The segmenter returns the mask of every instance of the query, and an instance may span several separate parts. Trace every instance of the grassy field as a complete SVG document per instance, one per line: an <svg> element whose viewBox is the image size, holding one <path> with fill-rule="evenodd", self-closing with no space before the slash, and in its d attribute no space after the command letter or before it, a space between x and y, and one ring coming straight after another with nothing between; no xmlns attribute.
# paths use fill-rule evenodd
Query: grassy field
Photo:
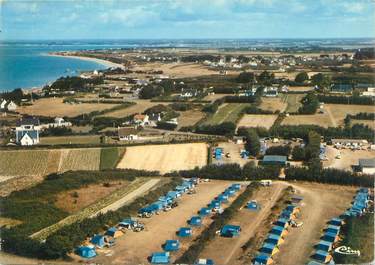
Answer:
<svg viewBox="0 0 375 265"><path fill-rule="evenodd" d="M142 113L147 109L156 105L160 104L164 104L165 103L156 102L152 102L149 100L134 100L130 101L130 100L128 101L133 102L137 104L135 104L123 109L112 111L105 114L98 116L101 117L110 117L121 118L129 116L133 114Z"/></svg>
<svg viewBox="0 0 375 265"><path fill-rule="evenodd" d="M278 111L283 112L287 106L287 104L279 97L273 98L263 97L260 105L259 108L268 111L274 111L272 112Z"/></svg>
<svg viewBox="0 0 375 265"><path fill-rule="evenodd" d="M126 148L125 154L116 167L124 169L127 168L154 171L160 171L161 173L165 173L177 170L192 169L196 167L201 167L207 164L207 145L204 143L192 143L188 144L179 144L157 145L134 146Z"/></svg>
<svg viewBox="0 0 375 265"><path fill-rule="evenodd" d="M277 118L277 115L269 114L245 114L238 123L236 127L263 127L267 129L271 128L273 124Z"/></svg>
<svg viewBox="0 0 375 265"><path fill-rule="evenodd" d="M123 155L125 151L125 148L111 147L107 148L103 148L101 149L100 158L100 168L101 170L106 169L110 169L115 168L119 160Z"/></svg>
<svg viewBox="0 0 375 265"><path fill-rule="evenodd" d="M62 150L62 160L59 168L59 172L63 172L73 170L99 170L100 161L101 153L101 148L91 148L89 149L78 149Z"/></svg>
<svg viewBox="0 0 375 265"><path fill-rule="evenodd" d="M342 255L335 252L334 259L336 263L351 264L361 264L368 263L374 260L374 226L374 214L369 213L361 217L356 217L350 218L344 226L341 233L343 240L340 245L349 247L354 250L360 250L360 256L352 255Z"/></svg>
<svg viewBox="0 0 375 265"><path fill-rule="evenodd" d="M85 135L83 136L58 136L42 137L41 136L40 141L42 145L51 145L80 144L99 144L100 142L100 136L98 135Z"/></svg>
<svg viewBox="0 0 375 265"><path fill-rule="evenodd" d="M33 105L29 106L22 106L17 109L17 113L18 112L22 114L35 115L47 116L52 117L65 117L63 116L73 117L84 113L88 113L94 111L100 111L114 107L119 104L100 104L94 103L72 104L67 104L63 103L63 98L41 98L43 99L36 100Z"/></svg>
<svg viewBox="0 0 375 265"><path fill-rule="evenodd" d="M297 112L300 106L302 106L301 101L300 103L301 99L306 95L304 94L283 94L282 97L283 103L284 101L287 105L285 112L290 113Z"/></svg>
<svg viewBox="0 0 375 265"><path fill-rule="evenodd" d="M231 122L236 123L240 117L244 108L248 106L250 106L250 104L242 103L229 103L227 104L221 105L220 107L215 114L206 121L205 124L213 125L218 124L225 122Z"/></svg>

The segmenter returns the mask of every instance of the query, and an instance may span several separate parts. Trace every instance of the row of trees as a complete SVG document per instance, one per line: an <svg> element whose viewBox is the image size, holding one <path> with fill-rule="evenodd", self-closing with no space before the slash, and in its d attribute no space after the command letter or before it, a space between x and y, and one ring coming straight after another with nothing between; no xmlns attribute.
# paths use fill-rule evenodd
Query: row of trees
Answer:
<svg viewBox="0 0 375 265"><path fill-rule="evenodd" d="M346 104L365 105L375 105L375 101L373 98L354 95L352 96L343 96L329 95L319 94L317 97L320 102L336 104Z"/></svg>

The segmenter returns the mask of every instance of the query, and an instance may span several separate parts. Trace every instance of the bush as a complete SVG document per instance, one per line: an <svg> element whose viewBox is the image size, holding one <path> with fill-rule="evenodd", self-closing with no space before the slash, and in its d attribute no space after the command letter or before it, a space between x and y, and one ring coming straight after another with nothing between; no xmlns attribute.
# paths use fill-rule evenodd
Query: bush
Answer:
<svg viewBox="0 0 375 265"><path fill-rule="evenodd" d="M285 146L282 145L278 146L273 146L269 147L266 151L266 155L274 155L289 156L291 150L290 146Z"/></svg>
<svg viewBox="0 0 375 265"><path fill-rule="evenodd" d="M300 146L296 146L293 148L292 155L292 159L296 161L304 161L306 158L305 149Z"/></svg>
<svg viewBox="0 0 375 265"><path fill-rule="evenodd" d="M245 136L246 140L245 144L245 148L250 154L250 155L254 156L258 155L258 154L260 150L260 141L259 137L257 133L254 129L248 129L244 136Z"/></svg>
<svg viewBox="0 0 375 265"><path fill-rule="evenodd" d="M370 97L354 96L342 96L326 95L318 94L318 99L320 102L338 104L347 104L366 105L375 105L375 101L374 99Z"/></svg>
<svg viewBox="0 0 375 265"><path fill-rule="evenodd" d="M173 131L174 130L177 128L177 124L166 122L161 121L157 122L157 127L158 129L171 130Z"/></svg>
<svg viewBox="0 0 375 265"><path fill-rule="evenodd" d="M208 134L219 135L233 136L235 132L236 126L234 123L230 122L224 122L224 123L213 125L201 125L196 128L196 133Z"/></svg>
<svg viewBox="0 0 375 265"><path fill-rule="evenodd" d="M301 114L314 114L319 106L319 101L317 96L313 93L308 93L301 101L303 105L299 108L298 113Z"/></svg>
<svg viewBox="0 0 375 265"><path fill-rule="evenodd" d="M308 80L309 80L309 77L307 73L305 72L301 72L297 74L295 78L295 82L298 83L303 83Z"/></svg>

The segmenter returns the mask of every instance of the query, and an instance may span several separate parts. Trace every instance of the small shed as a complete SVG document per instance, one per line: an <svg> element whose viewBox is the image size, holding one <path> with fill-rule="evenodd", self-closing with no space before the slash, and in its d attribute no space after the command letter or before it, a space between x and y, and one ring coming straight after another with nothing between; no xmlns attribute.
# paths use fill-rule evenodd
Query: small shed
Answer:
<svg viewBox="0 0 375 265"><path fill-rule="evenodd" d="M239 234L241 230L240 226L232 225L224 225L220 232L220 235L224 237L234 237L239 236Z"/></svg>
<svg viewBox="0 0 375 265"><path fill-rule="evenodd" d="M106 232L105 235L108 236L115 238L119 237L123 235L123 232L119 230L115 227L111 227L113 228L109 228Z"/></svg>
<svg viewBox="0 0 375 265"><path fill-rule="evenodd" d="M289 220L285 218L280 217L275 223L275 225L280 226L284 228L287 228L289 225Z"/></svg>
<svg viewBox="0 0 375 265"><path fill-rule="evenodd" d="M82 257L85 258L92 258L96 256L97 254L93 246L82 246L77 249L77 254Z"/></svg>
<svg viewBox="0 0 375 265"><path fill-rule="evenodd" d="M103 248L106 245L105 238L103 235L101 235L97 234L99 235L94 235L90 241L90 243L94 244L95 246L99 248Z"/></svg>
<svg viewBox="0 0 375 265"><path fill-rule="evenodd" d="M320 250L317 250L313 256L311 257L314 259L320 262L326 263L330 261L332 257L330 255L328 252Z"/></svg>
<svg viewBox="0 0 375 265"><path fill-rule="evenodd" d="M183 237L188 237L192 236L192 229L189 227L181 227L178 232L178 236Z"/></svg>
<svg viewBox="0 0 375 265"><path fill-rule="evenodd" d="M295 195L293 195L291 199L292 203L294 204L298 204L303 200L303 196Z"/></svg>
<svg viewBox="0 0 375 265"><path fill-rule="evenodd" d="M201 208L199 211L199 215L201 216L205 216L209 215L212 211L210 208L204 207L205 208Z"/></svg>
<svg viewBox="0 0 375 265"><path fill-rule="evenodd" d="M195 216L191 217L191 218L188 223L192 226L200 226L202 224L202 220L200 216Z"/></svg>
<svg viewBox="0 0 375 265"><path fill-rule="evenodd" d="M338 241L339 238L337 234L335 233L326 232L321 238L322 240L333 243L337 241Z"/></svg>
<svg viewBox="0 0 375 265"><path fill-rule="evenodd" d="M177 240L166 240L166 243L164 245L164 250L169 252L171 251L175 251L179 250L180 246L180 242Z"/></svg>
<svg viewBox="0 0 375 265"><path fill-rule="evenodd" d="M156 252L152 254L151 259L151 263L154 264L169 264L170 262L170 256L169 252Z"/></svg>
<svg viewBox="0 0 375 265"><path fill-rule="evenodd" d="M287 158L286 156L274 155L265 155L263 158L262 163L260 164L267 165L277 165L286 166L287 162Z"/></svg>
<svg viewBox="0 0 375 265"><path fill-rule="evenodd" d="M214 265L214 261L211 259L198 259L198 261L193 264L195 265Z"/></svg>
<svg viewBox="0 0 375 265"><path fill-rule="evenodd" d="M269 265L273 263L273 261L270 255L264 254L266 253L262 253L258 255L254 258L253 265Z"/></svg>
<svg viewBox="0 0 375 265"><path fill-rule="evenodd" d="M329 222L330 225L340 226L344 224L344 223L343 219L336 217L338 218L332 218Z"/></svg>
<svg viewBox="0 0 375 265"><path fill-rule="evenodd" d="M215 200L211 201L211 202L208 206L212 208L217 208L221 206L221 201Z"/></svg>
<svg viewBox="0 0 375 265"><path fill-rule="evenodd" d="M338 234L340 231L340 226L332 225L328 225L327 229L325 230L328 232L330 232Z"/></svg>

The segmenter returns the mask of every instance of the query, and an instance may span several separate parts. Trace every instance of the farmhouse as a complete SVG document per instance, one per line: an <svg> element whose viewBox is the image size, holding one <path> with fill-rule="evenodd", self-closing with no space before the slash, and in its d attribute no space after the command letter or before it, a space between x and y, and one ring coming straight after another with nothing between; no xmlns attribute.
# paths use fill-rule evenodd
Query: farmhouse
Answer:
<svg viewBox="0 0 375 265"><path fill-rule="evenodd" d="M136 125L143 126L149 125L149 116L147 115L140 114L136 114L135 116L134 114L133 121Z"/></svg>
<svg viewBox="0 0 375 265"><path fill-rule="evenodd" d="M267 165L280 165L285 166L287 163L287 158L286 156L272 155L265 155L262 161L262 164Z"/></svg>
<svg viewBox="0 0 375 265"><path fill-rule="evenodd" d="M39 124L39 119L35 118L25 118L17 122L16 133L16 143L23 145L31 145L38 144L39 142L39 133L40 127L39 129L40 122Z"/></svg>
<svg viewBox="0 0 375 265"><path fill-rule="evenodd" d="M8 111L15 111L17 109L17 105L12 101L10 101L7 106Z"/></svg>
<svg viewBox="0 0 375 265"><path fill-rule="evenodd" d="M124 141L122 140L128 141L137 140L138 138L138 130L132 127L118 127L118 136L120 141Z"/></svg>
<svg viewBox="0 0 375 265"><path fill-rule="evenodd" d="M375 158L371 159L359 159L359 167L361 172L367 174L375 174Z"/></svg>
<svg viewBox="0 0 375 265"><path fill-rule="evenodd" d="M264 95L267 97L277 97L278 95L278 89L275 87L268 87L264 88Z"/></svg>
<svg viewBox="0 0 375 265"><path fill-rule="evenodd" d="M198 95L198 93L196 89L182 89L181 92L180 96L184 98L189 98L194 97Z"/></svg>

